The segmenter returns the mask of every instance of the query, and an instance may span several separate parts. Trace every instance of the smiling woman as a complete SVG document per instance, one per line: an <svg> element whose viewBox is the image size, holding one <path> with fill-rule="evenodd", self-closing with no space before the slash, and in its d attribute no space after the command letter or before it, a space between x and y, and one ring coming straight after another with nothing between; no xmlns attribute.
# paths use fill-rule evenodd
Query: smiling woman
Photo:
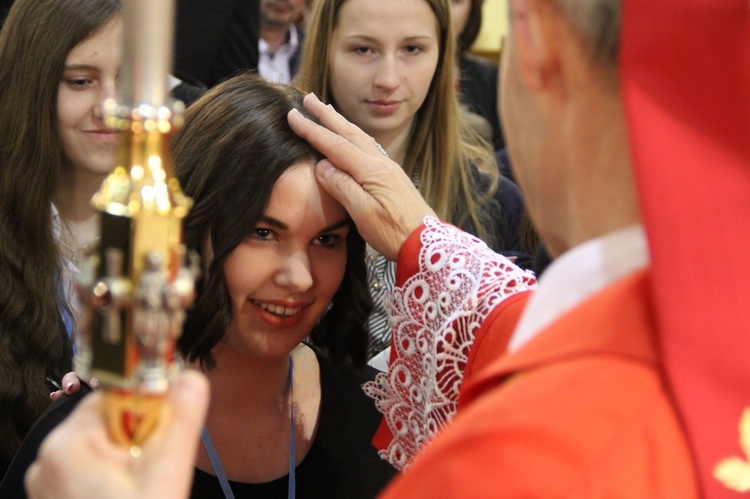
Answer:
<svg viewBox="0 0 750 499"><path fill-rule="evenodd" d="M49 393L64 373L70 370L72 317L69 289L63 281L63 269L74 270L77 257L96 239L96 219L87 203L114 161L114 138L104 129L98 105L102 98L113 94L119 62L120 43L119 0L16 0L0 34L0 373L0 474L4 470L20 441L49 403Z"/></svg>
<svg viewBox="0 0 750 499"><path fill-rule="evenodd" d="M174 137L173 156L176 172L185 193L195 201L183 224L185 244L202 257L203 270L194 307L188 312L178 347L189 368L203 371L211 383L211 400L194 471L191 497L273 497L286 497L292 491L301 497L374 498L396 472L388 462L381 459L371 441L382 418L361 387L378 373L366 365L366 323L372 302L366 287L365 244L344 209L317 183L313 168L321 156L289 127L286 115L294 108L304 113L301 92L291 87L269 83L254 75L237 76L215 87L187 109L184 128ZM65 397L31 432L10 472L17 483L36 455L39 442L82 398Z"/></svg>
<svg viewBox="0 0 750 499"><path fill-rule="evenodd" d="M93 177L92 182L98 188L104 178L113 167L117 132L106 127L103 120L101 103L106 99L115 97L122 55L122 21L116 16L93 35L74 47L67 55L58 93L58 128L64 154L65 173L74 177L72 184L77 184L89 176Z"/></svg>
<svg viewBox="0 0 750 499"><path fill-rule="evenodd" d="M302 93L292 87L270 84L255 76L238 76L219 85L187 109L185 127L174 140L173 157L181 186L196 202L184 223L185 243L200 253L205 267L195 305L188 315L178 347L190 365L205 372L211 383L212 397L204 433L204 446L199 450L192 492L193 497L221 497L223 479L238 497L284 497L292 486L301 497L374 497L396 471L379 457L370 441L381 419L373 401L360 388L377 373L365 366L367 342L366 323L371 306L364 259L365 245L343 207L321 188L313 172L320 154L290 130L285 117L292 108L302 111Z"/></svg>
<svg viewBox="0 0 750 499"><path fill-rule="evenodd" d="M315 180L312 161L297 162L281 175L273 188L269 202L255 228L227 257L223 267L227 288L232 306L232 315L226 345L232 349L255 356L279 356L283 359L308 335L325 311L342 282L347 262L347 238L350 228L350 221L342 206L325 193Z"/></svg>

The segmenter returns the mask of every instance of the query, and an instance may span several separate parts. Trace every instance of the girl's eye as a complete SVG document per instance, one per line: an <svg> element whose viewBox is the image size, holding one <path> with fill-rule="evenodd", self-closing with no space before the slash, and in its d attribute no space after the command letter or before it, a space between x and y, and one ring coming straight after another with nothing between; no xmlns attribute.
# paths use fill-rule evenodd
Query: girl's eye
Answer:
<svg viewBox="0 0 750 499"><path fill-rule="evenodd" d="M83 89L90 85L93 82L88 78L70 78L66 80L70 87L74 89Z"/></svg>
<svg viewBox="0 0 750 499"><path fill-rule="evenodd" d="M363 46L358 46L353 49L353 52L359 55L365 55L371 52L369 47Z"/></svg>
<svg viewBox="0 0 750 499"><path fill-rule="evenodd" d="M325 234L318 237L316 243L321 246L328 247L333 247L337 245L340 240L339 236L335 234Z"/></svg>
<svg viewBox="0 0 750 499"><path fill-rule="evenodd" d="M415 45L407 45L405 49L408 54L417 54L421 52L423 52L423 48L421 46Z"/></svg>
<svg viewBox="0 0 750 499"><path fill-rule="evenodd" d="M272 234L272 230L267 228L255 228L253 234L254 238L261 240L267 240L271 238Z"/></svg>

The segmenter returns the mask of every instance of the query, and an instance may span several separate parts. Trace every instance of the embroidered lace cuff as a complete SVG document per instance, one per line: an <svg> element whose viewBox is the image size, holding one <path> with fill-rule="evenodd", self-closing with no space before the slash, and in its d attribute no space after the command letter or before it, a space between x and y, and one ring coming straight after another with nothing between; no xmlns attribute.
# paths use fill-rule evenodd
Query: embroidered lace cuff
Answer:
<svg viewBox="0 0 750 499"><path fill-rule="evenodd" d="M395 356L390 364L388 372L379 374L376 379L364 385L365 392L374 399L392 434L393 438L387 448L378 453L399 469L405 469L421 447L449 422L455 413L464 370L474 339L484 320L501 301L515 293L533 288L536 283L533 273L520 269L505 257L494 252L481 240L432 217L426 217L420 238L421 246L418 256L419 271L408 279L384 300L393 337L391 347Z"/></svg>

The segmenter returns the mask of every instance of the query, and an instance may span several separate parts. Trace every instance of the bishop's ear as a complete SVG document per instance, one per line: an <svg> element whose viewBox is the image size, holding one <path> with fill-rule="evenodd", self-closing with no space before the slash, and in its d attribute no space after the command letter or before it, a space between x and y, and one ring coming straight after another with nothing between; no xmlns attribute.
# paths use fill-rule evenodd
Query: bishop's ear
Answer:
<svg viewBox="0 0 750 499"><path fill-rule="evenodd" d="M560 71L560 49L562 32L560 23L563 19L558 7L548 0L509 0L510 30L509 35L516 50L521 73L526 84L531 90L542 91L555 83Z"/></svg>

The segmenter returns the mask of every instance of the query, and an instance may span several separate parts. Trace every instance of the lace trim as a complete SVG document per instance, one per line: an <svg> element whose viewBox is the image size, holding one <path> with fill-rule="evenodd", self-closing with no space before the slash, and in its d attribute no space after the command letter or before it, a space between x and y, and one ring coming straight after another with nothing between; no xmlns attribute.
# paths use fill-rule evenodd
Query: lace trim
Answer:
<svg viewBox="0 0 750 499"><path fill-rule="evenodd" d="M427 217L421 237L422 246L418 258L420 271L384 300L393 337L392 347L396 355L387 373L382 373L363 387L366 394L375 400L376 406L383 416L394 438L387 448L379 451L380 456L399 469L405 469L411 462L417 451L451 420L455 413L464 370L475 335L484 320L501 301L514 294L534 287L536 283L533 273L521 270L506 258L492 251L479 239L431 217Z"/></svg>

